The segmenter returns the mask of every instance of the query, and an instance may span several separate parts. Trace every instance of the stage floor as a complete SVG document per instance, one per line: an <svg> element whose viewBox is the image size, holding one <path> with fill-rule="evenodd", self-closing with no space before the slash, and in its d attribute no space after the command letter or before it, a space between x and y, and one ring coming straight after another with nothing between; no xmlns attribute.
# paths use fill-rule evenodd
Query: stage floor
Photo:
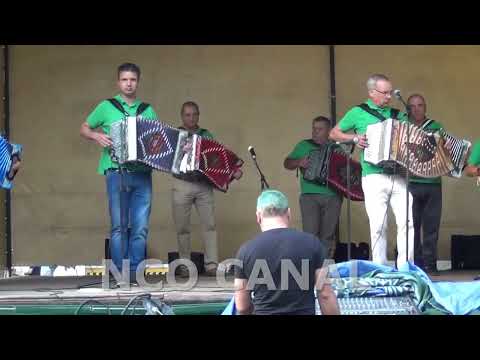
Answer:
<svg viewBox="0 0 480 360"><path fill-rule="evenodd" d="M34 303L57 304L69 304L78 303L90 299L103 300L113 303L124 303L135 296L144 293L150 293L153 298L161 300L168 304L192 304L229 302L233 294L233 276L227 276L225 284L218 284L215 277L200 276L195 286L186 288L186 280L177 278L175 283L168 283L166 276L149 276L146 280L154 286L132 286L128 288L102 288L101 277L97 276L71 277L54 277L26 276L24 277L16 277L0 280L0 304L30 304ZM476 276L480 275L480 271L463 270L465 271L441 271L435 274L429 274L432 281L473 281Z"/></svg>
<svg viewBox="0 0 480 360"><path fill-rule="evenodd" d="M192 304L229 302L233 294L233 276L227 277L224 285L217 284L215 277L200 276L195 286L185 287L186 279L178 279L174 284L168 283L165 276L153 276L146 279L153 286L134 286L115 288L102 288L101 277L97 276L71 277L52 277L26 276L24 277L16 277L0 280L0 304L67 304L78 303L90 299L112 303L124 303L136 295L150 293L153 298L161 300L167 304Z"/></svg>

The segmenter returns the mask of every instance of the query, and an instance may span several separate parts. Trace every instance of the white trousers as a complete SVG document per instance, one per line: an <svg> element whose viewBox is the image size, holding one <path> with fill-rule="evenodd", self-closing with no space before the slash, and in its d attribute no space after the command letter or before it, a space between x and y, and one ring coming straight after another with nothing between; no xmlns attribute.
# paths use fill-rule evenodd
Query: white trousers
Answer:
<svg viewBox="0 0 480 360"><path fill-rule="evenodd" d="M389 203L395 216L397 230L397 248L398 252L397 263L397 268L406 263L407 259L406 255L407 251L406 244L406 180L398 175L371 174L366 176L362 177L362 186L365 198L365 207L369 218L371 242L372 254L372 261L379 264L387 265L387 235L388 217L387 212ZM414 230L412 216L412 207L413 199L411 194L409 194L408 249L408 261L413 263L414 259Z"/></svg>

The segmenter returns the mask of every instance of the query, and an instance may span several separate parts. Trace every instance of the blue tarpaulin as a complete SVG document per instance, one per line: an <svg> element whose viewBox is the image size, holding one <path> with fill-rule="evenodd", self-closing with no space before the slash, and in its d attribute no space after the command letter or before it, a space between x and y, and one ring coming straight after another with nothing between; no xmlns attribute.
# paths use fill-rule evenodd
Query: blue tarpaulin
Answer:
<svg viewBox="0 0 480 360"><path fill-rule="evenodd" d="M427 287L435 303L435 307L444 313L455 315L465 315L480 310L480 281L460 282L450 282L444 281L436 282L432 282L428 275L415 265L407 263L398 269L389 266L379 265L369 261L357 260L353 261L330 265L329 270L330 277L338 277L342 278L351 277L363 277L368 276L373 273L378 274L380 273L391 274L395 273L399 276L405 275L405 277L413 275ZM233 297L221 315L235 315L236 313L234 298Z"/></svg>

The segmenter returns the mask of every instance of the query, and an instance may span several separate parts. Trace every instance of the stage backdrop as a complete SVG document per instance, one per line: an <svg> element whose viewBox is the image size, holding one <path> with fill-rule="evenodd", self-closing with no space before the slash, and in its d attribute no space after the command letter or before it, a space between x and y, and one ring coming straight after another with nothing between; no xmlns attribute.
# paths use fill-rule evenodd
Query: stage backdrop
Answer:
<svg viewBox="0 0 480 360"><path fill-rule="evenodd" d="M220 140L245 160L244 175L240 182L233 183L228 193L215 193L219 251L221 259L233 257L241 244L254 236L259 230L255 220L255 207L260 188L260 181L247 151L249 145L255 146L259 162L271 186L286 192L290 199L294 218L293 226L299 227L298 186L295 172L283 169L283 159L298 141L310 137L311 119L320 114L329 116L329 76L328 47L324 46L12 46L11 53L12 90L11 113L12 139L24 145L24 168L16 180L13 196L13 240L15 264L97 264L103 259L104 241L109 229L104 177L95 173L101 148L79 137L79 127L100 100L116 95L116 67L123 62L139 63L142 71L139 93L141 99L153 105L161 120L174 125L180 125L180 105L190 99L200 104L200 125L207 128ZM168 251L176 250L176 239L171 212L171 176L157 171L154 175L154 192L148 248L148 256L166 261ZM200 237L198 217L193 210L193 249L203 251L203 242Z"/></svg>
<svg viewBox="0 0 480 360"><path fill-rule="evenodd" d="M310 137L311 118L330 114L328 46L11 46L11 139L24 145L24 167L17 178L13 192L13 243L15 264L97 264L103 259L104 240L109 230L104 178L95 172L100 151L98 146L79 137L79 126L98 102L115 94L116 66L125 61L138 63L142 69L139 97L152 104L162 120L178 126L180 105L189 99L200 103L200 123L245 160L244 177L232 186L227 194L215 193L220 258L234 257L239 246L259 232L255 220L255 201L260 189L259 178L247 152L248 145L255 145L259 162L271 186L286 192L290 199L295 227L301 228L298 200L298 181L294 172L283 169L283 159L298 141ZM413 92L423 93L427 99L429 116L442 122L452 134L474 140L480 135L476 122L476 95L480 77L480 48L473 46L337 46L336 52L337 114L339 120L350 107L366 99L365 81L371 73L381 72L391 76L395 88L400 88L405 96ZM479 194L472 179L445 179L444 188L443 214L440 232L439 259L449 259L450 235L454 233L469 234L479 233L477 219ZM158 171L154 176L154 195L148 249L149 257L166 260L168 251L177 250L171 211L171 177ZM368 220L361 202L352 204L353 242L369 241ZM198 218L193 210L193 249L202 251ZM390 213L389 226L389 258L394 259L395 227ZM346 241L346 207L344 202L340 233L342 241Z"/></svg>

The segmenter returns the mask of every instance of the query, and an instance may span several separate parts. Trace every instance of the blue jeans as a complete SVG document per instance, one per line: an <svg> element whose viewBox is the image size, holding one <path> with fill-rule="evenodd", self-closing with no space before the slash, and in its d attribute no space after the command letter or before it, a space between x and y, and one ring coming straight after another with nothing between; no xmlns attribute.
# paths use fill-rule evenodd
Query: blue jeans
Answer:
<svg viewBox="0 0 480 360"><path fill-rule="evenodd" d="M119 271L122 271L122 258L128 258L130 262L130 272L136 271L138 265L145 260L147 235L149 230L149 219L151 211L152 187L152 179L151 172L124 172L124 186L126 186L126 191L122 200L124 204L124 219L126 220L125 229L130 229L126 234L126 244L123 245L124 252L122 257L121 215L120 212L120 197L121 175L118 171L114 171L108 170L106 176L106 181L111 222L111 234L110 249L112 261Z"/></svg>

